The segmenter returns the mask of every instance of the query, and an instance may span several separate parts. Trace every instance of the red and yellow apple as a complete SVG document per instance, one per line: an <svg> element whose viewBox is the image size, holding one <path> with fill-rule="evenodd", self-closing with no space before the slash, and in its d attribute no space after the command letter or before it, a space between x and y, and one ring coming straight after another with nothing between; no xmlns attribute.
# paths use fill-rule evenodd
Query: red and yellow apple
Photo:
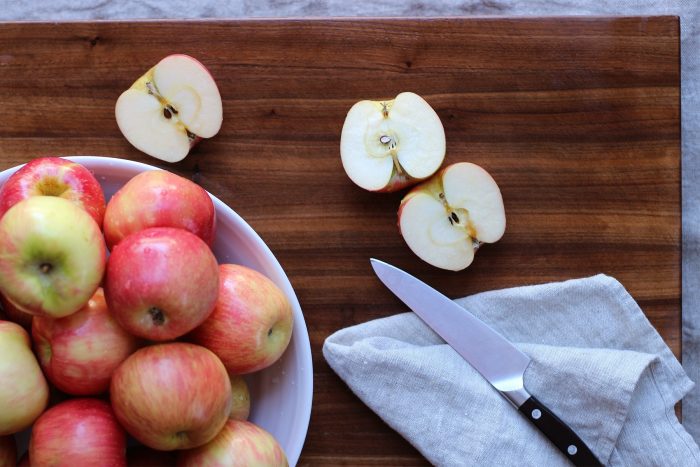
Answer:
<svg viewBox="0 0 700 467"><path fill-rule="evenodd" d="M29 427L44 410L48 402L49 392L48 385L37 361L31 349L31 343L28 333L18 324L7 321L0 321L0 436L16 433Z"/></svg>
<svg viewBox="0 0 700 467"><path fill-rule="evenodd" d="M258 272L245 266L230 264L220 265L219 276L220 280L219 293L214 310L209 318L187 336L189 340L212 350L222 361L231 374L242 374L254 372L270 366L280 357L290 342L293 325L293 317L290 304L286 296L269 278Z"/></svg>
<svg viewBox="0 0 700 467"><path fill-rule="evenodd" d="M105 300L103 291L100 287L83 308L70 316L58 319L43 317L34 317L32 333L36 354L48 380L63 392L74 395L96 395L108 390L112 374L121 363L125 359L138 348L139 343L137 338L126 332L117 322L108 309Z"/></svg>
<svg viewBox="0 0 700 467"><path fill-rule="evenodd" d="M87 212L66 199L52 196L34 196L21 201L8 210L0 220L0 292L20 310L39 316L62 317L72 314L85 305L101 282L105 266L106 249L100 228Z"/></svg>
<svg viewBox="0 0 700 467"><path fill-rule="evenodd" d="M33 427L29 445L29 454L31 465L59 467L97 466L126 467L126 434L115 418L113 410L107 402L91 398L75 398L58 404L48 409L36 422Z"/></svg>
<svg viewBox="0 0 700 467"><path fill-rule="evenodd" d="M221 430L231 410L232 398L230 380L223 365L215 354L203 347L187 343L177 342L150 346L138 350L124 361L113 375L110 388L111 401L118 420L132 436L145 445L154 449L165 450L185 449L200 446L210 441Z"/></svg>
<svg viewBox="0 0 700 467"><path fill-rule="evenodd" d="M0 189L0 217L18 202L33 196L55 196L69 200L89 213L97 224L101 227L105 209L105 199L100 184L89 170L76 162L57 157L43 157L30 161L9 177Z"/></svg>
<svg viewBox="0 0 700 467"><path fill-rule="evenodd" d="M198 236L210 246L214 240L216 219L214 205L209 195L202 187L187 179L163 170L153 170L140 173L131 179L115 193L107 205L104 222L104 233L107 246L111 249L128 235L152 227L173 227L185 229Z"/></svg>
<svg viewBox="0 0 700 467"><path fill-rule="evenodd" d="M217 134L222 124L222 99L213 78L204 65L192 57L181 54L175 54L164 58L135 82L129 89L120 95L115 107L115 114L118 125L122 133L131 144L141 151L153 157L169 162L177 162L186 157L192 147L202 138L210 138Z"/></svg>
<svg viewBox="0 0 700 467"><path fill-rule="evenodd" d="M123 327L134 335L156 341L171 340L183 335L202 323L212 313L218 294L219 284L217 260L207 245L198 237L183 229L161 227L142 230L127 237L114 248L108 262L105 280L105 294L108 307Z"/></svg>
<svg viewBox="0 0 700 467"><path fill-rule="evenodd" d="M214 439L203 446L193 449L182 451L178 454L178 467L251 467L255 466L274 467L288 467L288 461L282 448L270 433L251 422L229 419L224 427Z"/></svg>
<svg viewBox="0 0 700 467"><path fill-rule="evenodd" d="M422 97L410 92L403 92L391 100L377 101L363 100L353 105L346 117L341 133L340 152L343 166L350 179L360 187L370 191L391 192L416 183L433 175L439 168L445 158L446 144L444 129L439 117L429 104Z"/></svg>
<svg viewBox="0 0 700 467"><path fill-rule="evenodd" d="M463 162L449 165L429 180L413 188L402 200L398 214L400 231L409 248L424 261L439 268L456 271L464 269L472 263L475 252L482 243L492 243L498 241L505 232L506 220L503 201L499 187L487 171L475 164Z"/></svg>

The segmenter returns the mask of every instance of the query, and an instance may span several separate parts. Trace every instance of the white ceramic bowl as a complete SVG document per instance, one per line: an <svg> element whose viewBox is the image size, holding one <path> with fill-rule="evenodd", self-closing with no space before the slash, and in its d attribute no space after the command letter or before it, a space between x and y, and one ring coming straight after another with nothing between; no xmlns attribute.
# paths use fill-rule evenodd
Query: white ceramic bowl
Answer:
<svg viewBox="0 0 700 467"><path fill-rule="evenodd" d="M216 211L217 221L216 241L212 249L220 263L235 263L250 267L264 274L276 283L286 294L292 306L294 321L292 338L288 348L279 361L270 367L247 377L250 389L252 402L250 420L272 433L284 449L292 466L296 465L306 436L310 417L313 387L312 361L308 333L299 303L288 279L272 252L251 227L234 211L217 198L212 196ZM83 165L92 171L102 186L107 201L123 184L138 173L158 168L147 164L114 158L87 156L77 156L68 158ZM18 167L0 172L0 186ZM20 438L20 448L26 448L26 436Z"/></svg>

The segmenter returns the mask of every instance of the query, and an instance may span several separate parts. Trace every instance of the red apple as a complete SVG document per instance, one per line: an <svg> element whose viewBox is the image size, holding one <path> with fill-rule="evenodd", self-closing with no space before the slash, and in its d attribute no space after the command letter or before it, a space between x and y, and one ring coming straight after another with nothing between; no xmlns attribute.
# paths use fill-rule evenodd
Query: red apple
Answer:
<svg viewBox="0 0 700 467"><path fill-rule="evenodd" d="M257 371L274 363L282 354L290 342L293 324L293 317L290 303L282 291L269 279L259 272L240 265L226 264L220 266L220 290L214 310L209 318L187 336L192 342L205 346L219 356L229 372L233 374L243 374Z"/></svg>
<svg viewBox="0 0 700 467"><path fill-rule="evenodd" d="M44 410L48 402L49 392L48 385L34 355L31 350L31 343L28 333L18 324L7 321L0 321L0 436L16 433L29 427Z"/></svg>
<svg viewBox="0 0 700 467"><path fill-rule="evenodd" d="M93 395L102 393L108 389L112 373L138 346L137 338L126 332L108 310L103 291L100 287L83 308L70 316L58 319L36 317L33 322L32 333L35 350L42 368L49 381L62 391L74 395Z"/></svg>
<svg viewBox="0 0 700 467"><path fill-rule="evenodd" d="M141 445L130 447L127 450L127 465L130 467L172 467L176 461L176 453L173 451L159 451Z"/></svg>
<svg viewBox="0 0 700 467"><path fill-rule="evenodd" d="M48 409L36 422L33 427L29 447L29 455L32 465L41 466L64 466L68 467L89 466L126 466L126 434L115 418L113 411L107 402L90 398L77 398L63 402Z"/></svg>
<svg viewBox="0 0 700 467"><path fill-rule="evenodd" d="M140 173L127 182L110 200L106 209L104 225L104 232L107 245L111 249L128 235L152 227L175 227L187 230L200 237L209 245L213 243L215 232L215 210L212 200L205 190L193 182L170 172L159 170L153 170Z"/></svg>
<svg viewBox="0 0 700 467"><path fill-rule="evenodd" d="M33 196L17 203L0 219L0 292L22 311L41 316L62 317L72 314L84 306L100 284L104 272L106 252L102 233L92 217L84 210L67 200L51 196Z"/></svg>
<svg viewBox="0 0 700 467"><path fill-rule="evenodd" d="M17 450L15 441L14 436L0 436L0 467L15 467L17 463Z"/></svg>
<svg viewBox="0 0 700 467"><path fill-rule="evenodd" d="M218 292L218 267L216 259L210 249L200 238L185 230L173 228L150 228L131 235L114 248L108 262L105 283L105 291L108 307L125 329L135 335L155 341L172 340L190 331L203 322L212 313Z"/></svg>
<svg viewBox="0 0 700 467"><path fill-rule="evenodd" d="M202 347L187 343L177 342L150 346L140 349L126 359L113 375L110 391L112 405L119 421L133 437L148 447L161 450L187 449L207 443L216 435L223 426L231 410L232 399L229 378L221 361L210 351Z"/></svg>
<svg viewBox="0 0 700 467"><path fill-rule="evenodd" d="M82 165L69 160L57 157L44 157L30 161L10 176L0 189L0 218L11 207L24 199L34 196L55 196L67 199L88 212L100 227L105 211L105 200L103 192L99 183L90 171Z"/></svg>
<svg viewBox="0 0 700 467"><path fill-rule="evenodd" d="M28 330L31 330L31 327L33 315L32 315L21 310L13 304L7 298L0 294L0 303L2 306L2 310L7 320L14 322L21 325L23 327Z"/></svg>
<svg viewBox="0 0 700 467"><path fill-rule="evenodd" d="M229 419L224 427L214 439L203 446L193 449L179 452L177 467L247 467L251 466L282 467L288 466L287 458L281 446L270 433L250 422Z"/></svg>

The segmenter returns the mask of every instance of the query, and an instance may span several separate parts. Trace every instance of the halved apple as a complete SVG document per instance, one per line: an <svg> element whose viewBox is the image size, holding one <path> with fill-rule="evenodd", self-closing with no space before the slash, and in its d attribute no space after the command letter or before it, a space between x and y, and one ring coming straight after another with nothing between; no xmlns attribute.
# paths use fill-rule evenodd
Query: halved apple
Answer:
<svg viewBox="0 0 700 467"><path fill-rule="evenodd" d="M501 193L497 184L487 171L475 164L464 162L449 165L429 180L413 188L402 200L398 214L400 231L408 246L415 254L428 263L439 268L456 271L464 269L472 263L475 252L482 243L492 243L498 241L504 233L506 224L505 211Z"/></svg>
<svg viewBox="0 0 700 467"><path fill-rule="evenodd" d="M354 183L368 191L392 192L416 183L429 177L436 172L444 160L446 145L444 129L438 115L426 101L415 93L403 92L393 100L381 101L364 100L356 103L347 114L342 130L340 148L342 164L347 174Z"/></svg>
<svg viewBox="0 0 700 467"><path fill-rule="evenodd" d="M138 149L149 155L168 162L181 161L201 138L209 138L218 133L222 123L222 100L216 84L207 69L197 60L187 55L175 54L163 59L135 82L128 90L121 94L116 104L115 113L119 128L128 141Z"/></svg>

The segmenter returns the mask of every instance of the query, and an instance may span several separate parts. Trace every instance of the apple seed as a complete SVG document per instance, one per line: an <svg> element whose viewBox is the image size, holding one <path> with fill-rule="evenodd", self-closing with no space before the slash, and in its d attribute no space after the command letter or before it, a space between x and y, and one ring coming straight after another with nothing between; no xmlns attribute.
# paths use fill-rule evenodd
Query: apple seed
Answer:
<svg viewBox="0 0 700 467"><path fill-rule="evenodd" d="M163 112L164 116L166 119L170 119L172 118L172 114L170 110L166 107L164 109L163 107Z"/></svg>

